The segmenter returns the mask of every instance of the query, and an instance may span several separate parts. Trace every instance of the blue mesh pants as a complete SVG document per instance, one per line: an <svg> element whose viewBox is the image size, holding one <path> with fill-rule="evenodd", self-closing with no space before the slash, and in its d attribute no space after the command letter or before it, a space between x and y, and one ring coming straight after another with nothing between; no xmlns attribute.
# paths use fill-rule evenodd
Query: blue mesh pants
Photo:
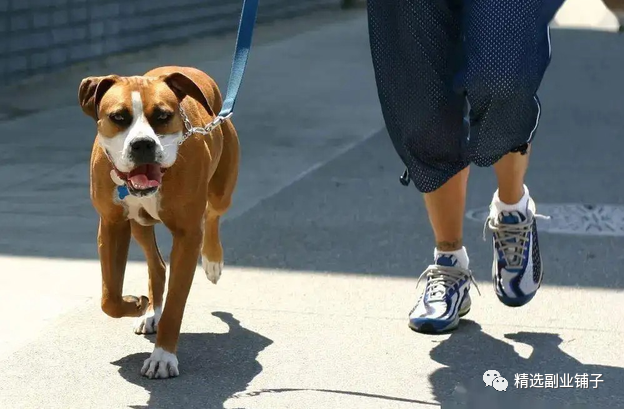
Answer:
<svg viewBox="0 0 624 409"><path fill-rule="evenodd" d="M379 98L386 125L393 144L416 187L423 193L434 191L471 163L481 166L491 166L507 153L514 151L524 151L534 136L541 112L539 100L536 94L550 60L550 39L548 25L565 0L368 0L369 31L372 57Z"/></svg>

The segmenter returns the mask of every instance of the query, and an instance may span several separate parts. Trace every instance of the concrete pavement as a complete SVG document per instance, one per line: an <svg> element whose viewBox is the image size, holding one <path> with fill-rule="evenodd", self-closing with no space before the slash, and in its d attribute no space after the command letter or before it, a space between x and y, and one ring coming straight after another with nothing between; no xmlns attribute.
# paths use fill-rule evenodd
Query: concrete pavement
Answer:
<svg viewBox="0 0 624 409"><path fill-rule="evenodd" d="M482 297L473 289L474 308L457 332L440 336L423 336L407 330L406 316L416 298L416 279L431 257L431 236L421 200L414 190L398 184L401 167L384 132L370 64L365 13L358 11L320 15L259 28L235 120L242 140L243 162L234 206L222 229L227 266L217 287L209 283L198 269L183 323L179 354L181 377L164 381L143 380L137 371L153 347L154 338L133 335L130 320L112 320L99 311L99 270L95 242L97 220L88 198L88 158L94 127L74 103L78 80L85 75L142 72L155 65L173 61L196 65L226 83L233 37L209 38L170 49L109 60L107 64L74 70L65 77L20 89L14 99L0 99L0 108L12 119L1 122L0 269L0 365L0 408L376 408L453 407L469 400L476 407L571 407L612 408L624 406L623 280L624 238L541 234L540 239L547 258L545 284L532 304L520 309L507 309L496 300L489 282L489 248L481 239L481 224L467 219L465 237ZM624 123L621 108L624 39L609 32L571 28L553 30L553 60L541 92L544 112L527 181L538 203L589 203L624 204L621 158ZM602 374L598 388L514 388L514 374ZM467 208L486 206L495 186L491 170L474 168ZM137 295L146 293L146 268L141 254L133 244L124 293ZM510 383L506 393L484 387L481 376L488 369L498 370ZM172 242L163 228L159 231L160 247L166 255Z"/></svg>

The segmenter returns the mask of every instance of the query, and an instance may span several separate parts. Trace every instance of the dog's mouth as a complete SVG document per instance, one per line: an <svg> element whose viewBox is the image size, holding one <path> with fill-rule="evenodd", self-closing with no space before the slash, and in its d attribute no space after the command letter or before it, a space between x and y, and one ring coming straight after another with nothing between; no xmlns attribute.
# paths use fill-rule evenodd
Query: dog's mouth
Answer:
<svg viewBox="0 0 624 409"><path fill-rule="evenodd" d="M137 167L128 173L118 172L119 175L122 180L126 181L128 187L136 192L149 192L157 190L162 182L162 177L166 169L155 163L150 164L144 164Z"/></svg>

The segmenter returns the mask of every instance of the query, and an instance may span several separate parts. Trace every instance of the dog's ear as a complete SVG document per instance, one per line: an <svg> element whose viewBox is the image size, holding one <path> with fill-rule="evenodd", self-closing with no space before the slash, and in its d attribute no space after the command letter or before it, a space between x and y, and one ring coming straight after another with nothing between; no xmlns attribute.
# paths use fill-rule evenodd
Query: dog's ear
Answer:
<svg viewBox="0 0 624 409"><path fill-rule="evenodd" d="M106 76L88 77L82 80L79 87L78 98L82 109L85 114L92 117L96 120L98 119L98 105L106 91L110 89L113 84L120 78L115 75Z"/></svg>
<svg viewBox="0 0 624 409"><path fill-rule="evenodd" d="M172 90L176 95L180 101L186 96L189 96L199 102L206 110L210 115L214 116L216 115L209 103L208 99L198 85L188 76L179 72L175 72L163 76L162 79Z"/></svg>

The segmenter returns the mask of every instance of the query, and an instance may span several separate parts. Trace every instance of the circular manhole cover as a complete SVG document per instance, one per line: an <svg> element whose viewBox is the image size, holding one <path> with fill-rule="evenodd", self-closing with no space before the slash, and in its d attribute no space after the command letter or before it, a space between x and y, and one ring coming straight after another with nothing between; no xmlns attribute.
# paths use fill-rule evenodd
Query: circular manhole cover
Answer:
<svg viewBox="0 0 624 409"><path fill-rule="evenodd" d="M537 204L537 213L550 217L550 219L538 219L538 231L563 234L589 235L600 236L624 236L624 206L595 204L597 205L583 204ZM485 207L468 211L466 216L470 219L484 223L489 213L489 208Z"/></svg>

